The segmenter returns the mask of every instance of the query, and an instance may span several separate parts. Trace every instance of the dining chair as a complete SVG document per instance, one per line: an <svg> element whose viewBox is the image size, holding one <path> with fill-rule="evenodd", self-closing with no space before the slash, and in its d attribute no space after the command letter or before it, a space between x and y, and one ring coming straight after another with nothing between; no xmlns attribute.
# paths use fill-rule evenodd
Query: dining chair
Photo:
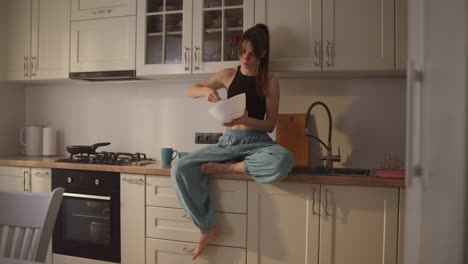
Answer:
<svg viewBox="0 0 468 264"><path fill-rule="evenodd" d="M0 257L25 261L45 262L47 251L56 219L61 204L64 188L57 188L49 193L10 192L0 192Z"/></svg>

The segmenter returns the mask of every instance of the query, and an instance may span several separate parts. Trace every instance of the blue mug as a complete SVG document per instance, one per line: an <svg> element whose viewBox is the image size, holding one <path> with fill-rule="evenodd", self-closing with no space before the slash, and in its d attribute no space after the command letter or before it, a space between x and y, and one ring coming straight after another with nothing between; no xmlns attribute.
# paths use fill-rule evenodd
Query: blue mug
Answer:
<svg viewBox="0 0 468 264"><path fill-rule="evenodd" d="M161 148L161 158L163 166L169 166L173 160L177 157L178 153L178 151L173 149L174 148Z"/></svg>

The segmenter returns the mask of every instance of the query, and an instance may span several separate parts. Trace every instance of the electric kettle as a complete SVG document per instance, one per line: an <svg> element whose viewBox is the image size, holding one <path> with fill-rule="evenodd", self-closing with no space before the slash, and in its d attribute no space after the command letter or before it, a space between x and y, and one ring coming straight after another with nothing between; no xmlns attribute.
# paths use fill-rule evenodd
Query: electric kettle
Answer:
<svg viewBox="0 0 468 264"><path fill-rule="evenodd" d="M42 126L30 125L26 125L21 129L19 137L21 143L23 147L21 150L22 153L26 155L30 155L32 156L36 155L38 156L42 155L43 135L43 128Z"/></svg>

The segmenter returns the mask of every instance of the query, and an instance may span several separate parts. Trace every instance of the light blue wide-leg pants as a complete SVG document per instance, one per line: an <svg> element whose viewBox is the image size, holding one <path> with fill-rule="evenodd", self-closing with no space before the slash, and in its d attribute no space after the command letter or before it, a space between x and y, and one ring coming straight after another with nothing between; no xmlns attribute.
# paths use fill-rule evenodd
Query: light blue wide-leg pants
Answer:
<svg viewBox="0 0 468 264"><path fill-rule="evenodd" d="M225 133L221 136L218 144L200 149L185 156L176 162L171 169L171 178L176 187L178 198L187 214L190 216L193 222L202 232L206 232L215 224L214 219L214 212L209 195L209 179L207 175L201 172L202 163L211 162L243 161L244 171L254 179L257 183L267 183L279 181L286 177L292 168L294 163L294 156L286 149L277 144L264 132L253 130L237 130L227 129Z"/></svg>

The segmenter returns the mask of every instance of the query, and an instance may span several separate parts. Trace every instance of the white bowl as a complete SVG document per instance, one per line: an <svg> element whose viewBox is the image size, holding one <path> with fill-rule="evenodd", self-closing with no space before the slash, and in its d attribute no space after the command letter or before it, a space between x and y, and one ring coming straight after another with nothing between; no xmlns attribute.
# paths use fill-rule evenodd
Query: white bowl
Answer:
<svg viewBox="0 0 468 264"><path fill-rule="evenodd" d="M218 101L208 112L216 119L222 123L227 123L235 119L240 118L244 114L245 110L246 101L246 97L245 93L242 93L225 100Z"/></svg>

